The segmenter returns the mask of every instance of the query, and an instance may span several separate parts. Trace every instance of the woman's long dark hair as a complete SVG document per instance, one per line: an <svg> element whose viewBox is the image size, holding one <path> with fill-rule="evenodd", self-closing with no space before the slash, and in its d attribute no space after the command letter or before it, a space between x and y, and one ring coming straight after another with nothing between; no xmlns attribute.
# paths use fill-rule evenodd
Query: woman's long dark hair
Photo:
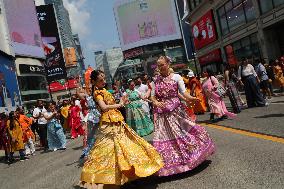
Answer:
<svg viewBox="0 0 284 189"><path fill-rule="evenodd" d="M15 117L14 113L16 112L12 111L9 113L9 118L10 124L9 126L11 131L12 130L15 128Z"/></svg>
<svg viewBox="0 0 284 189"><path fill-rule="evenodd" d="M104 74L104 72L100 70L93 70L91 73L90 77L92 81L93 79L95 82L100 74ZM95 85L92 85L91 95L93 96L95 89Z"/></svg>

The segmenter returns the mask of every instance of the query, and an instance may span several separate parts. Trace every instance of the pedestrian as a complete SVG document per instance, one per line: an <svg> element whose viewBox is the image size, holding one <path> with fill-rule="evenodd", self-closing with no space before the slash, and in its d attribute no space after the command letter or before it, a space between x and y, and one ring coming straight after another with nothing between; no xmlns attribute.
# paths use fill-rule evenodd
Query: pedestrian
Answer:
<svg viewBox="0 0 284 189"><path fill-rule="evenodd" d="M56 103L54 102L50 102L48 108L47 112L44 113L44 116L47 121L47 137L49 150L55 151L60 150L65 150L66 148L66 138L63 129L62 125L60 123L60 114L56 109Z"/></svg>
<svg viewBox="0 0 284 189"><path fill-rule="evenodd" d="M269 89L272 95L272 96L276 96L274 92L273 85L275 79L275 75L273 69L273 65L274 61L272 60L270 60L269 63L264 65L266 69L269 80Z"/></svg>
<svg viewBox="0 0 284 189"><path fill-rule="evenodd" d="M255 69L255 70L257 74L259 79L260 79L260 83L259 83L261 90L262 88L263 97L266 98L271 99L271 95L272 95L270 90L269 87L269 78L266 70L264 66L261 61L261 59L257 59L254 61Z"/></svg>
<svg viewBox="0 0 284 189"><path fill-rule="evenodd" d="M129 101L129 103L125 106L126 108L126 123L140 136L146 136L153 132L154 127L153 123L150 118L149 112L146 112L143 108L143 103L140 101L144 99L142 92L141 94L136 88L135 90L135 84L134 80L130 80L129 83L129 87L126 91L125 93Z"/></svg>
<svg viewBox="0 0 284 189"><path fill-rule="evenodd" d="M125 97L122 97L119 104L116 104L114 98L104 87L106 82L104 73L101 71L93 71L91 74L91 82L95 88L94 97L102 113L98 129L96 135L96 141L92 150L91 150L82 170L80 182L81 187L88 188L100 188L109 187L118 188L125 183L142 177L146 177L151 175L158 171L163 165L162 159L156 150L142 138L141 138L125 123L122 115L117 108L124 106L126 101Z"/></svg>
<svg viewBox="0 0 284 189"><path fill-rule="evenodd" d="M60 110L61 115L63 118L63 127L65 134L68 131L70 131L70 127L68 123L68 119L69 115L68 116L69 108L70 108L69 101L67 100L63 100L63 104Z"/></svg>
<svg viewBox="0 0 284 189"><path fill-rule="evenodd" d="M5 159L7 163L10 163L10 148L11 150L10 142L10 138L7 127L7 117L5 113L1 113L0 116L0 149L4 149L5 153Z"/></svg>
<svg viewBox="0 0 284 189"><path fill-rule="evenodd" d="M15 111L16 112L12 111L9 114L9 118L7 122L8 133L9 133L11 141L10 140L11 145L10 156L10 161L11 163L15 161L14 156L14 152L19 151L20 157L20 161L28 160L29 158L26 157L24 151L24 146L22 129L19 122L19 116L20 116L19 112Z"/></svg>
<svg viewBox="0 0 284 189"><path fill-rule="evenodd" d="M258 77L256 71L255 73L254 67L250 64L249 63L249 59L247 58L242 58L242 62L238 70L238 78L240 83L244 86L245 92L248 108L254 107L257 106L262 107L268 105L261 94L260 91L259 83L260 81Z"/></svg>
<svg viewBox="0 0 284 189"><path fill-rule="evenodd" d="M204 96L202 86L200 82L195 76L193 71L189 71L187 77L188 75L189 80L189 84L190 92L191 96L195 97L199 99L199 101L196 101L193 107L193 110L195 114L204 114L207 110L206 104L206 100Z"/></svg>
<svg viewBox="0 0 284 189"><path fill-rule="evenodd" d="M71 138L74 139L76 138L84 135L84 131L81 120L81 112L80 101L78 100L76 95L73 95L71 98L71 106L69 108L69 125L71 129Z"/></svg>
<svg viewBox="0 0 284 189"><path fill-rule="evenodd" d="M31 155L35 155L35 143L34 145L35 136L31 129L32 121L33 120L29 118L24 114L24 110L20 107L16 109L17 113L18 111L20 115L19 118L19 122L22 129L23 135L23 140L25 147L25 155L27 156Z"/></svg>
<svg viewBox="0 0 284 189"><path fill-rule="evenodd" d="M273 69L275 76L274 85L279 88L280 88L280 92L283 92L284 86L284 80L283 71L281 66L281 62L280 64L279 60L277 60L274 62Z"/></svg>
<svg viewBox="0 0 284 189"><path fill-rule="evenodd" d="M37 123L38 130L39 132L40 142L45 151L49 150L48 149L47 134L47 121L44 117L44 115L47 111L46 108L45 108L42 100L37 100L37 106L34 110L33 112L33 116Z"/></svg>
<svg viewBox="0 0 284 189"><path fill-rule="evenodd" d="M170 59L165 56L161 56L157 61L159 71L159 75L154 80L152 84L151 99L154 105L155 119L154 125L155 125L153 141L153 145L162 156L165 164L163 168L158 171L158 176L168 176L192 170L204 161L214 152L215 148L214 143L205 129L191 120L186 111L186 108L179 98L179 93L189 101L198 101L198 99L192 96L187 92L182 78L179 74L170 73Z"/></svg>
<svg viewBox="0 0 284 189"><path fill-rule="evenodd" d="M149 104L147 100L149 98L148 94L149 88L148 86L142 83L142 81L141 77L137 77L135 80L135 84L136 84L135 88L140 94L142 98L143 96L143 99L140 99L141 105L142 103L142 108L146 114L147 114L149 118L150 116L150 111ZM146 100L143 100L144 99Z"/></svg>
<svg viewBox="0 0 284 189"><path fill-rule="evenodd" d="M86 90L85 92L79 94L80 97L86 99L87 110L87 114L84 118L82 123L86 125L85 131L86 139L86 143L82 152L82 154L80 158L81 159L85 158L86 159L89 154L89 152L93 146L95 142L95 133L98 127L98 125L100 118L101 115L96 106L96 104L94 100L92 95L90 95L94 93L94 87L92 87L92 90ZM89 91L89 94L87 94L88 92Z"/></svg>
<svg viewBox="0 0 284 189"><path fill-rule="evenodd" d="M227 89L227 94L230 100L231 105L233 109L234 113L240 113L245 106L245 103L241 97L237 89L236 85L238 81L237 75L236 75L234 67L233 67L228 64L227 64L225 68L224 75L224 84Z"/></svg>
<svg viewBox="0 0 284 189"><path fill-rule="evenodd" d="M228 118L235 118L236 116L236 114L229 112L226 107L225 103L223 100L222 96L219 95L217 91L218 85L220 85L219 81L218 81L214 75L214 74L211 69L208 68L204 73L204 77L206 78L203 82L202 87L207 97L208 103L210 110L210 120L212 121L216 121L214 117L215 116L219 117L218 118L218 120L222 120Z"/></svg>

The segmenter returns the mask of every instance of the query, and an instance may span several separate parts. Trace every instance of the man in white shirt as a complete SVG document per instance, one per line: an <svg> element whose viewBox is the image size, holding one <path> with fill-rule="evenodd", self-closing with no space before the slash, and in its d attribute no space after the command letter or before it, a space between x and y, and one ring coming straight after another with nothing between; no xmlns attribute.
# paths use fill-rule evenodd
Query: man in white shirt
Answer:
<svg viewBox="0 0 284 189"><path fill-rule="evenodd" d="M143 84L141 78L139 77L137 78L136 79L136 89L140 94L143 98L144 97L148 98L147 94L149 89L147 85ZM150 117L150 110L149 105L147 101L140 99L142 100L140 100L142 104L142 108L149 117Z"/></svg>
<svg viewBox="0 0 284 189"><path fill-rule="evenodd" d="M44 112L45 113L48 111L44 108L43 103L43 101L42 100L38 100L37 102L37 106L33 111L33 116L36 121L39 132L39 135L41 144L45 151L48 150L47 133L47 121L44 116Z"/></svg>

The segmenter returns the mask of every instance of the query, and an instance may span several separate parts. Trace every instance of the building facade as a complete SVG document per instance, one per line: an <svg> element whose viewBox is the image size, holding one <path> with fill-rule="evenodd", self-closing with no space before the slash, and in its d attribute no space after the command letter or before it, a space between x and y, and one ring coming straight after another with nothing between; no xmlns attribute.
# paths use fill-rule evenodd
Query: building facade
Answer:
<svg viewBox="0 0 284 189"><path fill-rule="evenodd" d="M33 0L20 1L14 0L3 0L6 12L7 24L10 37L11 41L10 43L12 47L15 54L15 58L13 60L13 64L6 64L5 68L10 68L9 69L17 76L17 83L18 87L20 91L20 96L16 96L16 92L12 93L8 87L6 87L7 95L13 100L12 96L17 99L21 99L22 103L20 104L28 108L30 108L39 99L45 100L49 100L50 96L47 89L46 80L46 76L43 68L43 64L45 60L45 56L43 46L35 4ZM10 79L14 79L10 73ZM4 72L8 73L7 70ZM12 84L15 86L17 84Z"/></svg>
<svg viewBox="0 0 284 189"><path fill-rule="evenodd" d="M284 18L284 0L208 0L210 1L187 0L190 12L187 18L192 27L193 38L196 51L197 58L203 70L208 67L210 67L216 72L222 71L222 64L227 63L233 65L237 65L243 57L260 57L267 61L278 58L284 54L284 39L283 35L284 30L284 26L283 22Z"/></svg>
<svg viewBox="0 0 284 189"><path fill-rule="evenodd" d="M61 40L63 50L67 49L68 48L75 48L76 58L76 62L75 66L71 66L71 67L67 66L66 69L68 79L69 78L73 78L78 77L78 76L83 74L84 68L83 58L81 57L82 53L80 54L79 50L77 45L79 40L78 35L75 35L75 40L72 31L70 19L68 10L65 8L62 0L45 0L45 4L53 4L55 8L56 16L58 24L60 38Z"/></svg>

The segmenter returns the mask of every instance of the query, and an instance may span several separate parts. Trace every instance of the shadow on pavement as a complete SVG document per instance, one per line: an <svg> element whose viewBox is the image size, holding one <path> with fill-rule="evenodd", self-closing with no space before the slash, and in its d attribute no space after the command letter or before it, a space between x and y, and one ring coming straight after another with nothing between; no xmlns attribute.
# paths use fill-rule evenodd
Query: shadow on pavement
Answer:
<svg viewBox="0 0 284 189"><path fill-rule="evenodd" d="M278 117L284 117L284 114L280 113L281 114L270 114L261 116L257 116L253 118L265 118Z"/></svg>
<svg viewBox="0 0 284 189"><path fill-rule="evenodd" d="M121 189L156 189L158 186L158 184L165 183L169 182L183 179L194 176L195 175L201 172L207 168L211 163L213 161L209 160L206 160L200 165L196 168L190 171L183 173L171 176L163 177L152 176L140 179L126 184L121 187Z"/></svg>

